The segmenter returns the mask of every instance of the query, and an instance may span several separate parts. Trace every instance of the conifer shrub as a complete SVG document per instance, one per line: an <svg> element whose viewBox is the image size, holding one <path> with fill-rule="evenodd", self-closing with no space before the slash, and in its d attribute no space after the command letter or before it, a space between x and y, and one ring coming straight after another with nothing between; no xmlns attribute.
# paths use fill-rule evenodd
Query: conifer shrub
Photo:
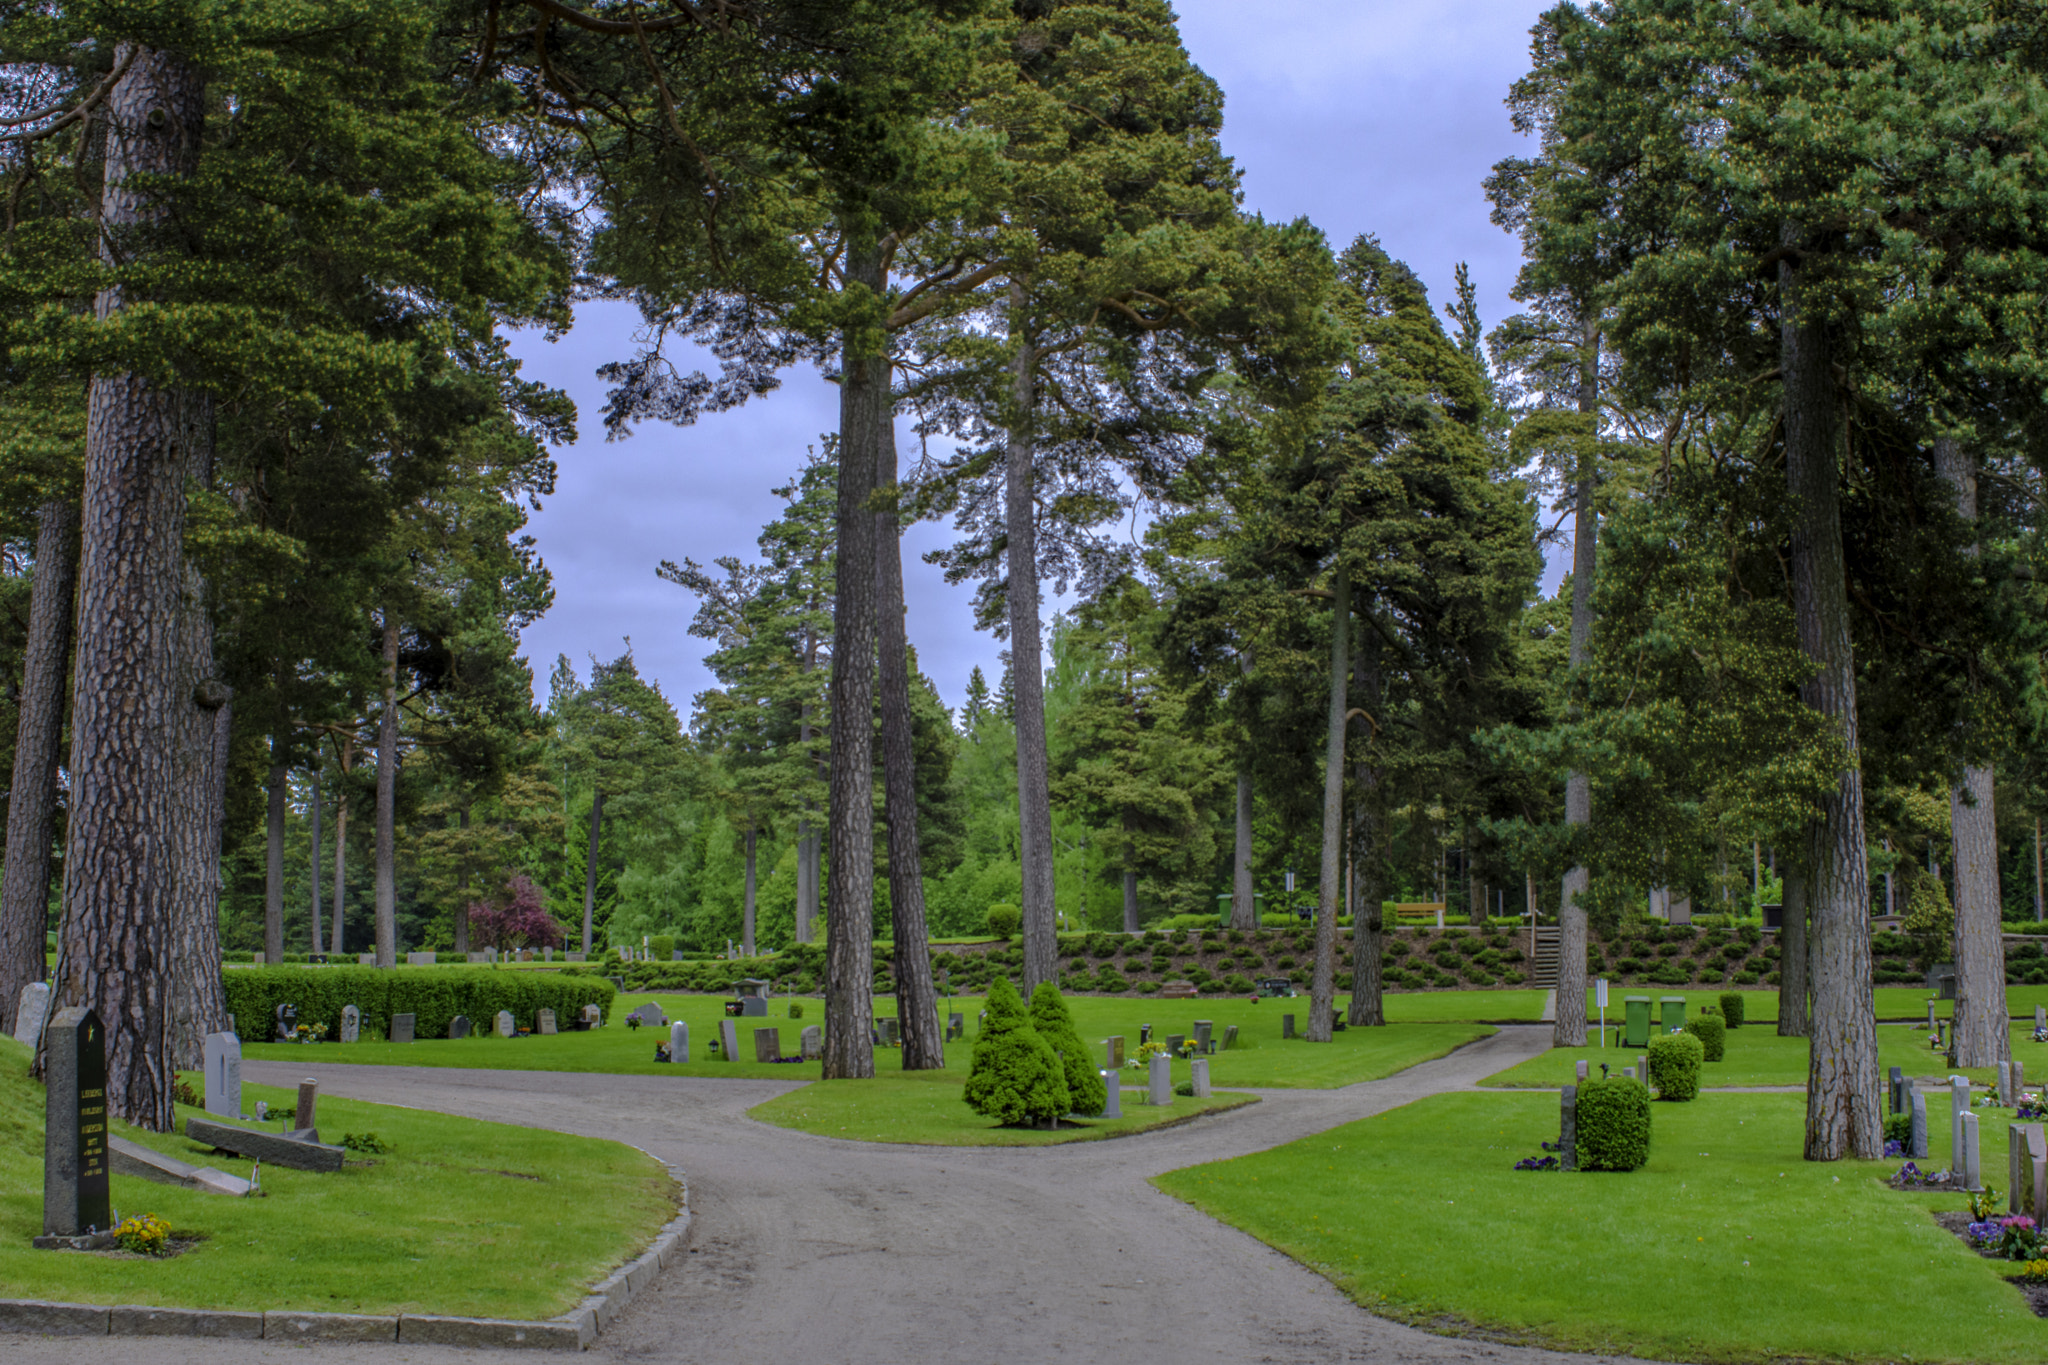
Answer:
<svg viewBox="0 0 2048 1365"><path fill-rule="evenodd" d="M1729 1030L1738 1029L1743 1026L1745 1015L1745 998L1742 993L1730 991L1719 994L1718 998L1722 1015Z"/></svg>
<svg viewBox="0 0 2048 1365"><path fill-rule="evenodd" d="M1689 1018L1685 1026L1685 1032L1699 1039L1703 1050L1703 1062L1721 1062L1725 1055L1725 1020L1717 1013L1702 1011L1697 1017Z"/></svg>
<svg viewBox="0 0 2048 1365"><path fill-rule="evenodd" d="M1699 1036L1689 1033L1655 1035L1651 1038L1648 1050L1651 1077L1661 1100L1680 1102L1695 1100L1699 1091L1700 1071L1704 1056L1704 1046Z"/></svg>
<svg viewBox="0 0 2048 1365"><path fill-rule="evenodd" d="M1648 1092L1638 1081L1625 1077L1590 1080L1579 1085L1575 1108L1576 1158L1580 1170L1633 1171L1646 1164L1652 1124Z"/></svg>
<svg viewBox="0 0 2048 1365"><path fill-rule="evenodd" d="M1000 903L990 904L986 914L987 931L993 936L1006 939L1015 935L1021 927L1022 913L1020 907Z"/></svg>
<svg viewBox="0 0 2048 1365"><path fill-rule="evenodd" d="M1050 983L1041 983L1033 993L1029 1008L1032 1027L1062 1062L1071 1112L1083 1114L1099 1114L1106 1103L1106 1088L1087 1046L1080 1038L1070 1012L1061 995Z"/></svg>
<svg viewBox="0 0 2048 1365"><path fill-rule="evenodd" d="M987 1016L975 1043L963 1096L971 1109L1006 1125L1054 1121L1073 1107L1059 1060L1037 1031L1018 994L1005 977L992 981L986 1004Z"/></svg>

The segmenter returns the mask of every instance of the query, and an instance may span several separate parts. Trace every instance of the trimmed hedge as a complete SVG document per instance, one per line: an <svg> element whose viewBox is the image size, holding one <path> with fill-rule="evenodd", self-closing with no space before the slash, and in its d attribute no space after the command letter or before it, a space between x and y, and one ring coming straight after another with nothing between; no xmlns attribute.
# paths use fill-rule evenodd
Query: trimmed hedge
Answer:
<svg viewBox="0 0 2048 1365"><path fill-rule="evenodd" d="M1725 1055L1725 1021L1719 1014L1703 1012L1696 1017L1689 1019L1684 1027L1686 1033L1698 1038L1702 1045L1704 1062L1721 1062Z"/></svg>
<svg viewBox="0 0 2048 1365"><path fill-rule="evenodd" d="M1728 1029L1738 1029L1743 1026L1745 1015L1745 996L1740 992L1723 992L1718 997L1722 1015Z"/></svg>
<svg viewBox="0 0 2048 1365"><path fill-rule="evenodd" d="M1639 1081L1619 1076L1580 1083L1575 1106L1576 1157L1579 1170L1631 1171L1642 1167L1647 1159L1652 1123L1648 1091Z"/></svg>
<svg viewBox="0 0 2048 1365"><path fill-rule="evenodd" d="M1652 1036L1648 1050L1650 1071L1660 1099L1677 1102L1692 1101L1699 1092L1700 1071L1705 1049L1701 1039L1692 1032Z"/></svg>
<svg viewBox="0 0 2048 1365"><path fill-rule="evenodd" d="M342 1009L352 1003L360 1010L364 1031L386 1032L393 1013L414 1013L416 1038L444 1037L450 1020L459 1013L485 1032L499 1010L511 1010L518 1026L535 1028L539 1009L552 1008L564 1029L585 1004L597 1004L608 1020L616 992L609 981L593 975L475 969L394 971L357 967L239 969L223 973L224 1006L235 1015L240 1034L249 1042L270 1041L277 1006L294 1004L301 1025L327 1023L330 1038L339 1038Z"/></svg>

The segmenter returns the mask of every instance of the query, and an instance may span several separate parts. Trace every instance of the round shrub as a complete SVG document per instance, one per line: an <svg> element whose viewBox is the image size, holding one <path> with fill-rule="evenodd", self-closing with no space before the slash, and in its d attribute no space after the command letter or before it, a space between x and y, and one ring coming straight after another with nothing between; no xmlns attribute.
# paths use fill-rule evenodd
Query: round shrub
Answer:
<svg viewBox="0 0 2048 1365"><path fill-rule="evenodd" d="M1656 1035L1650 1039L1648 1054L1652 1080L1662 1100L1681 1102L1695 1100L1699 1089L1700 1072L1705 1050L1701 1038L1690 1033Z"/></svg>
<svg viewBox="0 0 2048 1365"><path fill-rule="evenodd" d="M1577 1166L1582 1170L1632 1171L1646 1164L1651 1132L1651 1114L1648 1092L1640 1083L1625 1076L1586 1081L1579 1086L1575 1109Z"/></svg>
<svg viewBox="0 0 2048 1365"><path fill-rule="evenodd" d="M1017 993L1005 977L991 983L986 1006L988 1016L978 1036L964 1090L965 1101L976 1112L1007 1125L1054 1120L1071 1109L1070 1097L1059 1060L1032 1024Z"/></svg>
<svg viewBox="0 0 2048 1365"><path fill-rule="evenodd" d="M986 914L987 931L994 937L1008 938L1016 934L1021 927L1022 913L1020 908L1012 905L998 903L990 905Z"/></svg>
<svg viewBox="0 0 2048 1365"><path fill-rule="evenodd" d="M1742 992L1723 992L1718 997L1722 1015L1728 1029L1739 1029L1744 1024L1745 1010L1745 998Z"/></svg>
<svg viewBox="0 0 2048 1365"><path fill-rule="evenodd" d="M1049 981L1037 986L1030 1001L1029 1011L1032 1027L1061 1060L1072 1113L1100 1114L1106 1103L1106 1087L1088 1049L1079 1036L1069 1010L1060 993Z"/></svg>
<svg viewBox="0 0 2048 1365"><path fill-rule="evenodd" d="M1702 1046L1703 1060L1707 1062L1721 1062L1725 1055L1725 1021L1719 1014L1703 1012L1696 1017L1689 1019L1685 1026L1685 1032L1699 1039Z"/></svg>
<svg viewBox="0 0 2048 1365"><path fill-rule="evenodd" d="M1110 966L1104 966L1097 971L1095 979L1095 989L1102 993L1121 993L1127 991L1130 985L1128 978Z"/></svg>

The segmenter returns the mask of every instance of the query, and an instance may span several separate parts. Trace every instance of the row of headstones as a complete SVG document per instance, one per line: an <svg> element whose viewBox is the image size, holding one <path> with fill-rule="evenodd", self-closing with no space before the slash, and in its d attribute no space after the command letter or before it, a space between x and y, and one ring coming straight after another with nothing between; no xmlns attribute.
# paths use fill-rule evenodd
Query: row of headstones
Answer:
<svg viewBox="0 0 2048 1365"><path fill-rule="evenodd" d="M404 954L407 965L437 965L439 954L435 951L417 951ZM465 962L474 965L490 964L501 960L497 949L480 952L464 953ZM534 961L534 950L522 949L507 955L502 960L528 962ZM376 966L377 955L372 952L353 955L359 966ZM563 953L563 961L571 963L587 962L588 954L578 951ZM334 954L312 954L310 960L317 964L324 964L334 959ZM266 964L266 954L260 951L251 954L252 965L261 966ZM542 962L553 963L555 950L552 948L540 949Z"/></svg>
<svg viewBox="0 0 2048 1365"><path fill-rule="evenodd" d="M775 1063L783 1062L780 1027L758 1027L753 1030L756 1062ZM669 1039L664 1060L674 1063L688 1063L691 1059L689 1025L677 1020L669 1026ZM718 1021L719 1039L713 1046L725 1061L738 1061L739 1040L737 1025L729 1018ZM801 1059L805 1061L821 1060L823 1032L819 1025L804 1027L800 1036Z"/></svg>

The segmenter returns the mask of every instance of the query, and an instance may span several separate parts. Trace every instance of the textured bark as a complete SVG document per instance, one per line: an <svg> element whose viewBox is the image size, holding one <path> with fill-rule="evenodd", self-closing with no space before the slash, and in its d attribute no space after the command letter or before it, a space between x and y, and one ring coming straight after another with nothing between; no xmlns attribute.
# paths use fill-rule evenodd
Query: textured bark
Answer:
<svg viewBox="0 0 2048 1365"><path fill-rule="evenodd" d="M1233 889L1230 923L1232 928L1250 931L1260 927L1252 872L1253 840L1254 789L1248 756L1241 756L1236 777L1235 838L1233 856Z"/></svg>
<svg viewBox="0 0 2048 1365"><path fill-rule="evenodd" d="M1794 512L1791 552L1794 608L1800 645L1818 672L1802 690L1803 699L1840 729L1849 757L1835 790L1824 798L1808 861L1810 905L1815 931L1811 976L1814 990L1805 1144L1807 1160L1878 1159L1883 1150L1869 933L1869 898L1853 655L1848 616L1846 567L1840 525L1833 365L1823 322L1806 317L1800 294L1800 266L1790 259L1780 263L1784 435L1788 489Z"/></svg>
<svg viewBox="0 0 2048 1365"><path fill-rule="evenodd" d="M1011 415L1006 434L1005 518L1008 626L1010 635L1019 793L1024 988L1026 999L1039 983L1057 978L1056 910L1048 758L1043 699L1039 580L1036 558L1035 447L1036 369L1040 355L1026 315L1026 293L1021 283L1010 286Z"/></svg>
<svg viewBox="0 0 2048 1365"><path fill-rule="evenodd" d="M593 791L592 807L589 822L581 941L586 955L592 951L594 928L594 915L603 813L606 797L602 789Z"/></svg>
<svg viewBox="0 0 2048 1365"><path fill-rule="evenodd" d="M195 568L184 568L179 626L178 671L172 714L174 730L173 789L174 838L170 954L172 983L170 1047L174 1067L193 1069L203 1065L205 1035L225 1026L225 1005L220 977L219 912L221 838L224 814L230 688L217 677L209 586ZM213 479L213 403L203 395L187 392L180 403L186 478L192 488L209 488ZM281 956L281 898L277 922Z"/></svg>
<svg viewBox="0 0 2048 1365"><path fill-rule="evenodd" d="M1587 908L1584 901L1590 886L1590 871L1582 864L1568 869L1563 878L1559 911L1559 944L1553 1046L1584 1047L1586 1039ZM1569 667L1576 676L1590 660L1590 637L1594 622L1593 592L1597 568L1598 518L1594 503L1595 473L1592 455L1582 454L1574 485L1573 588ZM1597 424L1599 408L1598 375L1600 336L1597 320L1585 321L1580 352L1581 365L1578 410ZM1589 775L1575 770L1567 777L1565 821L1570 826L1588 826L1592 818Z"/></svg>
<svg viewBox="0 0 2048 1365"><path fill-rule="evenodd" d="M1140 932L1139 905L1137 890L1137 874L1134 869L1126 868L1121 875L1123 929L1126 933L1135 934Z"/></svg>
<svg viewBox="0 0 2048 1365"><path fill-rule="evenodd" d="M459 828L463 835L458 870L456 905L453 922L454 951L459 955L466 956L471 950L471 929L469 917L470 898L469 891L471 869L469 865L467 833L470 826L470 809L466 798L458 816Z"/></svg>
<svg viewBox="0 0 2048 1365"><path fill-rule="evenodd" d="M1956 987L1952 1064L1961 1067L1992 1067L2011 1058L2002 921L2002 905L1994 799L1994 774L1991 765L1964 765L1951 790L1952 839L1955 852L1954 886ZM1946 436L1934 444L1937 472L1952 490L1960 518L1974 524L1978 518L1977 463L1974 450ZM1975 560L1980 550L1973 544L1964 553Z"/></svg>
<svg viewBox="0 0 2048 1365"><path fill-rule="evenodd" d="M78 509L73 498L51 498L40 507L15 754L8 800L4 874L0 876L0 1030L11 1034L20 993L27 983L43 980L64 710L77 579Z"/></svg>
<svg viewBox="0 0 2048 1365"><path fill-rule="evenodd" d="M1802 859L1796 856L1788 861L1783 874L1782 924L1780 934L1778 1035L1790 1037L1808 1037L1811 1033L1811 1010L1808 941L1808 908L1807 875Z"/></svg>
<svg viewBox="0 0 2048 1365"><path fill-rule="evenodd" d="M266 965L275 965L281 961L283 949L284 873L284 843L286 819L288 767L280 761L282 750L279 736L271 737L272 764L266 778L266 859L264 928L263 933Z"/></svg>
<svg viewBox="0 0 2048 1365"><path fill-rule="evenodd" d="M397 616L388 606L383 613L383 692L379 732L374 821L374 878L376 965L381 968L395 968L397 950L395 920L395 798L398 773L399 710L397 683L400 631Z"/></svg>
<svg viewBox="0 0 2048 1365"><path fill-rule="evenodd" d="M1328 723L1325 760L1321 866L1307 1041L1327 1042L1333 1039L1336 921L1338 916L1343 858L1344 762L1348 701L1350 591L1348 572L1340 565L1334 575L1329 676Z"/></svg>
<svg viewBox="0 0 2048 1365"><path fill-rule="evenodd" d="M755 822L749 819L744 837L744 871L742 955L751 958L754 954L757 899L757 864L756 860L758 833Z"/></svg>
<svg viewBox="0 0 2048 1365"><path fill-rule="evenodd" d="M310 888L309 953L316 954L322 953L323 923L321 900L322 852L322 796L319 766L316 762L310 773L308 810L310 823L309 838L309 884Z"/></svg>
<svg viewBox="0 0 2048 1365"><path fill-rule="evenodd" d="M823 1074L828 1079L873 1077L872 1006L874 833L873 826L873 734L875 661L877 657L875 525L871 502L878 463L875 441L890 408L888 365L855 327L847 329L842 354L840 463L835 520L838 549L829 703L831 734L827 821L826 990ZM851 245L845 262L848 287L864 286L879 297L885 284L882 253L872 241Z"/></svg>
<svg viewBox="0 0 2048 1365"><path fill-rule="evenodd" d="M331 953L339 955L344 951L348 806L347 776L352 770L354 755L354 737L349 735L339 743L337 762L340 774L336 792L331 919Z"/></svg>
<svg viewBox="0 0 2048 1365"><path fill-rule="evenodd" d="M910 697L910 674L900 540L900 519L892 503L898 474L893 401L879 404L880 425L875 434L877 484L889 506L874 515L880 703L894 959L893 972L901 1033L903 1070L943 1069L944 1043L932 973L917 820L915 758ZM890 381L886 362L879 373L885 387Z"/></svg>
<svg viewBox="0 0 2048 1365"><path fill-rule="evenodd" d="M88 401L67 868L56 1005L92 1007L105 1027L109 1114L159 1132L171 1124L169 905L173 888L172 780L184 477L179 394L131 373L95 373ZM178 56L122 44L120 59L134 58L102 109L107 132L101 207L102 255L110 264L147 245L123 240L163 220L163 207L128 182L131 176L188 176L197 163L205 83L196 68ZM119 289L108 288L96 300L96 316L108 320L125 306Z"/></svg>
<svg viewBox="0 0 2048 1365"><path fill-rule="evenodd" d="M797 880L795 914L795 938L798 943L808 943L812 939L817 893L817 839L811 819L806 816L799 820L797 828Z"/></svg>

